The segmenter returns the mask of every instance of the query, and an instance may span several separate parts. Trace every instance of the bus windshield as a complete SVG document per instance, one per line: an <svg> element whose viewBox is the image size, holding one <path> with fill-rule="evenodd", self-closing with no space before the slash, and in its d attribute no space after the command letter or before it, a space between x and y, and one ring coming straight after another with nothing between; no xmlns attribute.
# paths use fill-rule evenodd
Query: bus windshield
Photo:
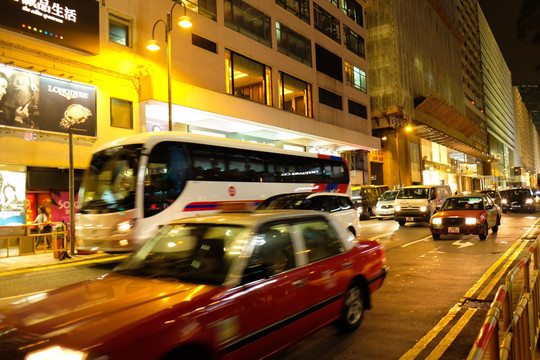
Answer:
<svg viewBox="0 0 540 360"><path fill-rule="evenodd" d="M80 213L104 213L129 210L135 208L135 195L140 154L142 144L133 144L135 145L117 146L104 150L93 155L90 166L85 173L80 190L81 207Z"/></svg>

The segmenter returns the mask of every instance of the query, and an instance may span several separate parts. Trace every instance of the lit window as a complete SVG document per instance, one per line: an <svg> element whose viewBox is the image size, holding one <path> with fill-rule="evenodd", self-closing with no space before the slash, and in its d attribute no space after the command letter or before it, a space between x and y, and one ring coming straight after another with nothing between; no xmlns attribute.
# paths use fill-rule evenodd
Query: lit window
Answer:
<svg viewBox="0 0 540 360"><path fill-rule="evenodd" d="M367 92L366 79L366 75L364 71L349 63L345 61L345 66L346 84L364 92Z"/></svg>
<svg viewBox="0 0 540 360"><path fill-rule="evenodd" d="M311 85L303 81L289 75L280 72L279 83L279 108L296 113L303 116L312 117L312 102Z"/></svg>

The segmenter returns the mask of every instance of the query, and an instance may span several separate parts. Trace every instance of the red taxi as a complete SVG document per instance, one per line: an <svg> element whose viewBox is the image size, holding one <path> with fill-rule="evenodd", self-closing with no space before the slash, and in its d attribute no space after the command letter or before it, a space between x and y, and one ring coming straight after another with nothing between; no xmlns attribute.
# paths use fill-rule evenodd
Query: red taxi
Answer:
<svg viewBox="0 0 540 360"><path fill-rule="evenodd" d="M83 282L21 299L0 310L0 359L15 359L259 359L274 353L335 320L347 332L359 327L365 309L370 308L370 295L381 286L386 274L384 249L375 241L348 241L346 231L325 213L308 211L259 211L252 213L225 213L201 218L183 219L164 226L156 236L149 240L111 273L94 280Z"/></svg>
<svg viewBox="0 0 540 360"><path fill-rule="evenodd" d="M494 203L491 197L486 194L474 194L472 195L463 195L448 197L439 211L433 215L430 221L430 228L434 239L439 240L441 235L450 234L475 234L479 235L480 240L486 240L490 228L495 233L497 233L502 213L500 207Z"/></svg>

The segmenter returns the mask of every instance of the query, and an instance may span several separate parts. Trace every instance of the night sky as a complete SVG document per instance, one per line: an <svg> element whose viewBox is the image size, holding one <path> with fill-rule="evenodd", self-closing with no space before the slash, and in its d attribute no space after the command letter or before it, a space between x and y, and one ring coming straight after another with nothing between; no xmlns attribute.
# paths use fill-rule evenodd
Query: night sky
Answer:
<svg viewBox="0 0 540 360"><path fill-rule="evenodd" d="M513 85L524 84L540 84L540 74L534 70L535 66L540 63L540 45L535 46L531 44L531 35L527 38L519 40L516 36L516 22L521 4L521 0L479 0L480 5L489 24L496 40L509 68L512 73L512 81Z"/></svg>

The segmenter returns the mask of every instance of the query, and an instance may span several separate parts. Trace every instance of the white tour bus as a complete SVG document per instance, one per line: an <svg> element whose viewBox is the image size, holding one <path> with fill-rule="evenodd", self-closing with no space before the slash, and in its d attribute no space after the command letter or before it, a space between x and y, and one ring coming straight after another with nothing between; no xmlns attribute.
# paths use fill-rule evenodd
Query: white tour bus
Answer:
<svg viewBox="0 0 540 360"><path fill-rule="evenodd" d="M266 198L276 194L296 191L337 192L350 194L349 175L345 161L340 157L288 151L265 145L173 132L144 133L120 139L96 149L92 156L90 166L85 172L79 192L79 208L76 217L77 248L81 250L132 251L154 234L161 225L178 218L208 214L219 210L220 204L239 201L257 204Z"/></svg>

